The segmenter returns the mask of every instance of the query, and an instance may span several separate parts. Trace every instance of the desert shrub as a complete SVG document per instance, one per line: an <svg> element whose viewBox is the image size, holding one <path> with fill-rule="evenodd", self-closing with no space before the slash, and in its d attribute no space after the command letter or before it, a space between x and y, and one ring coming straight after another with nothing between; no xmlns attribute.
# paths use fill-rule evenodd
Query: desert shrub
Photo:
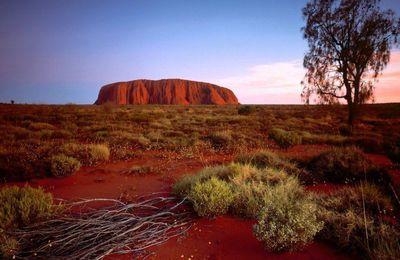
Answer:
<svg viewBox="0 0 400 260"><path fill-rule="evenodd" d="M364 151L368 153L381 153L384 151L383 144L381 140L383 138L379 137L373 137L364 136L360 137L355 137L351 139L351 143L358 147Z"/></svg>
<svg viewBox="0 0 400 260"><path fill-rule="evenodd" d="M27 129L22 127L12 126L8 126L6 130L4 129L3 131L7 133L10 137L11 135L13 139L18 140L26 139L30 137L32 132Z"/></svg>
<svg viewBox="0 0 400 260"><path fill-rule="evenodd" d="M211 179L202 183L196 183L191 190L189 194L189 198L192 202L195 210L199 216L210 217L214 217L223 214L227 212L230 205L234 198L233 192L228 184L224 181L222 181L214 177L211 178Z"/></svg>
<svg viewBox="0 0 400 260"><path fill-rule="evenodd" d="M20 248L20 245L17 239L6 234L4 232L4 235L0 229L0 258L9 259L13 259L15 255L19 252Z"/></svg>
<svg viewBox="0 0 400 260"><path fill-rule="evenodd" d="M383 215L390 215L392 210L392 206L389 199L380 190L377 186L368 184L364 184L354 187L347 187L330 194L315 194L316 201L319 206L318 217L326 223L319 235L322 239L329 241L336 244L342 249L346 251L365 258L376 259L397 259L400 255L400 233L397 227L381 219Z"/></svg>
<svg viewBox="0 0 400 260"><path fill-rule="evenodd" d="M52 132L51 138L56 139L68 139L72 138L73 135L72 134L70 131L61 129L62 130L57 130Z"/></svg>
<svg viewBox="0 0 400 260"><path fill-rule="evenodd" d="M396 164L400 164L400 138L395 142L389 142L385 143L384 148L386 155Z"/></svg>
<svg viewBox="0 0 400 260"><path fill-rule="evenodd" d="M56 208L53 203L52 195L43 191L41 188L34 188L27 186L21 188L16 186L11 187L5 187L0 190L0 229L7 230L22 227L41 220L49 218L56 212Z"/></svg>
<svg viewBox="0 0 400 260"><path fill-rule="evenodd" d="M67 156L63 154L57 154L59 155L52 156L50 161L51 165L51 171L52 175L57 177L68 176L80 168L80 162L76 159L72 157Z"/></svg>
<svg viewBox="0 0 400 260"><path fill-rule="evenodd" d="M238 163L245 164L250 164L255 166L258 168L273 167L271 168L283 169L290 173L297 173L300 171L295 164L287 160L282 158L274 152L266 150L262 150L255 153L249 154L242 154L236 157L234 161Z"/></svg>
<svg viewBox="0 0 400 260"><path fill-rule="evenodd" d="M324 144L341 145L347 142L349 138L344 136L339 135L325 134L313 134L309 132L305 131L296 132L301 136L302 144Z"/></svg>
<svg viewBox="0 0 400 260"><path fill-rule="evenodd" d="M365 179L369 179L373 181L379 181L384 178L387 178L385 173L375 167L362 151L354 147L341 147L339 148L334 148L322 153L311 160L309 166L310 171L321 180L337 183L353 183Z"/></svg>
<svg viewBox="0 0 400 260"><path fill-rule="evenodd" d="M269 168L259 169L251 165L247 164L231 163L232 164L205 168L195 175L186 176L177 182L173 187L173 191L177 194L181 196L187 196L192 188L195 184L200 183L207 181L213 177L231 183L234 187L242 185L249 182L257 182L274 184L286 179L289 175L284 171L279 169Z"/></svg>
<svg viewBox="0 0 400 260"><path fill-rule="evenodd" d="M108 146L107 146L103 144L91 144L87 146L88 148L88 152L90 159L90 164L94 164L98 162L105 161L109 159L110 153Z"/></svg>
<svg viewBox="0 0 400 260"><path fill-rule="evenodd" d="M302 140L301 141L301 136L295 132L286 131L282 129L278 128L272 128L269 134L269 137L275 141L281 148L285 148L286 149L292 146L297 144L301 144Z"/></svg>
<svg viewBox="0 0 400 260"><path fill-rule="evenodd" d="M93 165L100 162L105 161L109 159L110 153L108 146L104 144L85 144L70 143L62 145L60 152L70 157L77 158L81 164L86 165Z"/></svg>
<svg viewBox="0 0 400 260"><path fill-rule="evenodd" d="M173 190L175 194L182 196L187 196L194 185L194 184L203 182L209 180L212 176L217 177L221 179L225 179L225 181L228 177L233 175L235 173L232 173L232 168L228 166L217 166L213 167L207 167L205 168L195 175L192 175L186 176L173 185Z"/></svg>
<svg viewBox="0 0 400 260"><path fill-rule="evenodd" d="M232 143L233 141L232 136L230 131L220 131L218 132L212 133L208 135L207 136L206 138L211 144L214 149L219 150L229 147Z"/></svg>
<svg viewBox="0 0 400 260"><path fill-rule="evenodd" d="M391 213L393 209L392 204L390 199L379 186L372 184L366 183L362 183L355 186L341 188L341 189L332 193L328 194L322 194L318 195L317 200L319 204L323 206L324 209L334 210L338 212L343 212L350 208L358 214L362 215L364 208L367 214L371 215L382 214L386 214Z"/></svg>
<svg viewBox="0 0 400 260"><path fill-rule="evenodd" d="M256 111L256 107L255 106L247 105L242 105L240 106L239 106L238 110L238 114L241 115L248 115L254 113Z"/></svg>
<svg viewBox="0 0 400 260"><path fill-rule="evenodd" d="M392 226L381 222L377 226L374 230L370 230L373 232L371 238L370 245L364 245L364 249L366 250L367 254L370 259L383 260L391 260L400 259L400 231Z"/></svg>
<svg viewBox="0 0 400 260"><path fill-rule="evenodd" d="M230 210L234 215L247 218L256 218L263 206L265 194L267 193L268 186L261 182L250 181L241 185L237 185L233 186L235 197L231 205Z"/></svg>
<svg viewBox="0 0 400 260"><path fill-rule="evenodd" d="M140 144L142 148L144 148L148 147L151 143L151 141L147 138L142 135L140 135L138 139L137 139L139 144Z"/></svg>
<svg viewBox="0 0 400 260"><path fill-rule="evenodd" d="M270 251L292 251L300 249L313 240L314 236L323 228L323 222L317 219L317 206L310 196L305 193L302 187L295 178L290 178L283 182L278 184L273 187L268 188L264 198L264 205L257 218L257 223L254 227L254 233L257 238L264 243L264 246Z"/></svg>

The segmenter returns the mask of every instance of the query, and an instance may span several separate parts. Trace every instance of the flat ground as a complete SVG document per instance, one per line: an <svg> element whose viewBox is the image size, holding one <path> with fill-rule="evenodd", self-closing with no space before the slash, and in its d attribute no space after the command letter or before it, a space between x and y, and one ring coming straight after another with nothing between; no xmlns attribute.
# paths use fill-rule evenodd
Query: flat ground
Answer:
<svg viewBox="0 0 400 260"><path fill-rule="evenodd" d="M257 106L247 111L241 111L242 106L127 106L120 107L108 106L78 106L0 105L0 133L3 137L0 143L0 176L4 181L4 185L25 185L40 186L52 193L54 197L69 200L80 198L131 198L156 192L171 192L172 185L185 175L195 174L204 167L228 163L241 153L269 149L300 164L332 147L352 144L360 147L374 163L388 168L395 186L400 185L400 174L397 167L396 154L400 138L400 104L366 105L352 136L347 136L345 124L346 107L302 106ZM350 259L348 255L339 251L335 246L318 240L307 246L304 251L291 253L267 253L251 233L254 220L244 220L229 216L222 216L212 220L197 218L186 236L171 240L148 250L154 252L150 259L263 259L267 257L273 259ZM59 178L53 177L50 166L52 155L67 151L62 147L71 143L79 145L102 144L108 147L111 153L109 159L92 161L83 156L79 157L82 167L71 175ZM301 141L288 148L279 146L278 142L270 137L269 133L276 128L302 136ZM324 193L339 189L344 185L328 184L307 185L307 189ZM131 256L117 256L123 260Z"/></svg>

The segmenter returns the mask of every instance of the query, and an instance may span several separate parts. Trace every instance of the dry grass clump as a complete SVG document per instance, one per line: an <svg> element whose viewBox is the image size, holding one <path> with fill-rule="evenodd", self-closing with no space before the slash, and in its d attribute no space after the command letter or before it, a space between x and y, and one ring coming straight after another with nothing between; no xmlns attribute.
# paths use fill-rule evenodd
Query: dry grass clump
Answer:
<svg viewBox="0 0 400 260"><path fill-rule="evenodd" d="M361 150L355 147L340 147L338 148L334 148L322 153L311 160L308 165L309 171L321 181L324 181L336 183L355 183L367 179L376 182L387 182L387 175L382 170L377 168L366 156Z"/></svg>
<svg viewBox="0 0 400 260"><path fill-rule="evenodd" d="M241 115L249 115L255 113L256 111L257 110L255 106L251 105L240 105L238 109L238 114Z"/></svg>
<svg viewBox="0 0 400 260"><path fill-rule="evenodd" d="M269 133L269 137L275 141L280 147L286 149L295 145L303 143L302 142L301 136L297 133L292 131L286 131L282 129L278 128L272 128Z"/></svg>
<svg viewBox="0 0 400 260"><path fill-rule="evenodd" d="M214 132L210 134L206 137L206 140L208 140L214 149L219 150L221 150L226 149L230 147L234 141L232 137L232 133L229 131L217 131L219 132Z"/></svg>
<svg viewBox="0 0 400 260"><path fill-rule="evenodd" d="M21 188L16 186L11 187L5 187L0 189L0 256L7 258L11 258L17 253L21 246L17 238L10 234L15 230L37 222L51 218L56 213L61 209L57 206L54 206L51 194L45 192L40 188L38 189L27 186Z"/></svg>
<svg viewBox="0 0 400 260"><path fill-rule="evenodd" d="M52 156L51 159L51 171L52 175L57 177L68 176L80 168L81 164L78 160L72 157L67 156L63 154L57 154L59 155Z"/></svg>
<svg viewBox="0 0 400 260"><path fill-rule="evenodd" d="M62 146L60 152L68 156L73 157L78 159L82 165L93 165L100 162L107 161L110 156L110 152L108 146L104 144L85 144L69 143Z"/></svg>
<svg viewBox="0 0 400 260"><path fill-rule="evenodd" d="M320 237L336 244L345 251L370 259L398 259L400 255L400 231L398 227L385 220L382 216L392 216L393 212L391 201L381 190L378 186L364 183L357 186L344 188L331 194L315 194L316 200L319 206L318 217L325 222L324 229L320 232Z"/></svg>

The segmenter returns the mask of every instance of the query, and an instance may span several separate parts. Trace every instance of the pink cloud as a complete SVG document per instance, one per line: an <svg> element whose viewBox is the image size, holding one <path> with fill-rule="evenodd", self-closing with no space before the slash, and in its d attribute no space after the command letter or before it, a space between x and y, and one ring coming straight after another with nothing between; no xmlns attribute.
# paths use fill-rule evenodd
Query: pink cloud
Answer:
<svg viewBox="0 0 400 260"><path fill-rule="evenodd" d="M305 71L300 60L291 61L257 65L250 68L242 74L229 77L218 80L214 83L231 88L236 94L240 102L246 104L302 104L300 96L302 88L300 83L304 77ZM379 103L390 102L400 102L400 51L394 51L391 56L391 60L387 67L383 72L375 86L375 102Z"/></svg>

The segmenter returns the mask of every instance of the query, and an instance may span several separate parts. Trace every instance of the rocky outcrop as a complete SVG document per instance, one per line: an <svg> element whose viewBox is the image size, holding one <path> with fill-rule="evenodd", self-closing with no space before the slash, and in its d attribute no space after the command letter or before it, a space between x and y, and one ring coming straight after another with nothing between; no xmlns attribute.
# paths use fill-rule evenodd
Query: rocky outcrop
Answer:
<svg viewBox="0 0 400 260"><path fill-rule="evenodd" d="M106 85L101 88L95 104L103 104L109 102L115 104L216 104L220 105L229 104L238 104L238 100L234 94L230 89L207 83L186 80L178 79L165 79L161 80L137 80L125 82L119 82Z"/></svg>

